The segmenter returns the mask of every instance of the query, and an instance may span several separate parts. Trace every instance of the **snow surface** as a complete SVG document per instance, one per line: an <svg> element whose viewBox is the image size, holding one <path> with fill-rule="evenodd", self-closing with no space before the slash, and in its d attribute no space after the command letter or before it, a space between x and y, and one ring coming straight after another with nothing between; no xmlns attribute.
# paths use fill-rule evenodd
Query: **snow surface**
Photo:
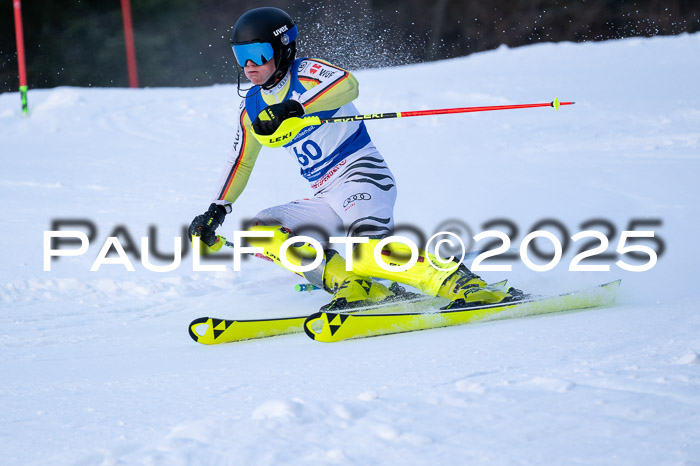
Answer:
<svg viewBox="0 0 700 466"><path fill-rule="evenodd" d="M569 272L567 265L578 248L570 247L561 264L549 272L534 272L515 261L513 272L484 272L489 282L504 278L524 289L540 293L562 291L623 278L617 305L613 308L511 320L329 344L316 343L302 334L212 347L192 343L186 325L201 315L235 318L311 313L329 298L323 293L295 293L299 278L262 261L246 260L242 271L234 273L229 258L226 273L193 272L190 254L173 273L150 272L134 259L134 273L112 263L88 271L108 236L121 224L136 242L155 224L159 252L173 252L173 237L208 205L233 136L238 98L233 85L186 89L101 89L59 88L29 92L31 117L21 118L17 93L0 94L1 203L0 332L0 463L5 464L570 464L700 464L700 320L697 303L700 147L700 34L583 44L541 44L512 50L505 48L438 63L356 72L363 90L357 106L365 113L448 107L575 100L573 107L388 120L368 123L371 134L399 181L396 222L418 225L429 235L448 218L466 221L476 235L490 219L509 218L520 228L513 247L539 219L556 218L574 235L590 219L606 219L617 228L610 251L631 219L661 219L654 229L667 248L656 266L646 273L625 272L608 260L610 272ZM247 189L221 231L225 236L261 209L310 194L293 160L281 151L264 150ZM97 236L84 256L55 259L50 272L43 271L43 234L55 219L88 219L97 226Z"/></svg>

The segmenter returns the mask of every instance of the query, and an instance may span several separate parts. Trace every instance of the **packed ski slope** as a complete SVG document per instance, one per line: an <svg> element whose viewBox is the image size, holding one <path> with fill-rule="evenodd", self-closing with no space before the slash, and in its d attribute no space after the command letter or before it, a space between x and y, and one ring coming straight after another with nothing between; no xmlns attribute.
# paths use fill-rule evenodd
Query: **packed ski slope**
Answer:
<svg viewBox="0 0 700 466"><path fill-rule="evenodd" d="M186 324L200 315L245 318L312 313L329 298L322 293L295 293L298 278L268 263L248 259L239 273L226 258L226 272L194 272L190 253L172 273L151 272L132 253L133 273L114 263L89 271L103 244L116 229L140 251L140 238L149 234L162 254L172 254L174 236L208 205L232 140L238 99L234 85L187 89L102 89L64 88L30 91L30 118L21 117L17 93L0 94L1 209L0 324L0 448L3 464L551 464L697 464L700 460L700 322L697 305L700 147L700 34L582 44L544 44L510 50L506 48L443 62L356 72L361 84L360 110L365 113L463 106L544 102L557 98L578 102L572 107L391 120L368 123L369 131L398 179L397 223L415 225L427 235L466 222L474 234L489 228L489 221L506 219L519 228L517 234L501 224L516 246L540 219L557 219L570 236L589 227L610 234L610 253L633 219L644 219L665 248L654 269L642 273L625 272L609 258L610 272L568 272L568 265L580 246L570 245L561 263L549 272L536 272L513 260L513 272L483 272L488 281L503 279L534 293L553 293L623 278L617 305L612 308L487 323L328 344L316 343L302 334L210 347L192 342ZM220 231L228 236L258 210L310 194L294 160L282 151L264 150L246 191ZM84 220L97 228L87 254L51 261L51 271L44 271L44 232L60 219Z"/></svg>

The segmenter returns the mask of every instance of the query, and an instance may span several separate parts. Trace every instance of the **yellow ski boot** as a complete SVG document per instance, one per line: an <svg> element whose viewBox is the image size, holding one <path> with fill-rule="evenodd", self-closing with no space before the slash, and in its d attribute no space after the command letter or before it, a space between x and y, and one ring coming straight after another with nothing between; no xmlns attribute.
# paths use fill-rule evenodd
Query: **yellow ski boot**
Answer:
<svg viewBox="0 0 700 466"><path fill-rule="evenodd" d="M326 262L323 274L323 282L325 290L334 293L330 303L321 308L325 311L342 310L374 304L394 296L394 293L381 283L345 270L346 263L343 257L333 250L326 250Z"/></svg>
<svg viewBox="0 0 700 466"><path fill-rule="evenodd" d="M438 269L432 265L438 263L436 256L424 251L418 251L418 258L414 265L409 269L399 272L392 271L380 266L375 259L374 251L379 240L371 238L368 243L359 244L357 248L359 254L354 260L353 269L364 275L388 279L416 287L425 294L449 299L451 303L445 309L458 308L483 304L499 303L505 300L512 301L522 298L523 292L503 286L490 286L477 275L470 271L463 263L450 270ZM390 243L381 250L381 260L385 260L385 265L402 266L406 264L411 255L410 248L402 243Z"/></svg>
<svg viewBox="0 0 700 466"><path fill-rule="evenodd" d="M491 287L483 280L461 263L459 268L446 280L438 291L438 296L446 298L452 301L443 309L461 308L478 305L499 303L505 301L510 301L522 297L522 292L511 287L506 289L505 287Z"/></svg>

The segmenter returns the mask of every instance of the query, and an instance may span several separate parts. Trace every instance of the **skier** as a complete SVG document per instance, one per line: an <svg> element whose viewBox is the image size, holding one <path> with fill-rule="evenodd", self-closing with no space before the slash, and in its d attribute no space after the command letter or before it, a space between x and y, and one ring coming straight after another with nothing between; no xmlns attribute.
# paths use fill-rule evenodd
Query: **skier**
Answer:
<svg viewBox="0 0 700 466"><path fill-rule="evenodd" d="M264 248L264 255L280 265L279 250L285 240L314 225L327 229L340 230L348 237L368 237L368 243L356 245L352 271L346 271L346 261L337 251L328 247L328 238L324 238L324 259L319 267L303 274L305 279L333 294L331 302L324 307L330 311L389 300L400 288L390 289L372 278L383 278L411 285L430 295L449 299L452 307L483 303L492 303L513 299L519 291L488 288L483 280L461 264L456 269L445 271L434 268L424 259L430 254L421 250L418 262L405 272L389 272L375 263L373 251L379 240L391 235L394 223L393 212L397 191L395 178L370 138L363 121L354 121L340 124L328 124L304 128L284 147L298 162L314 193L312 197L265 209L255 216L250 231L272 232L273 238L249 238L250 244ZM240 17L233 28L231 41L236 60L252 84L241 103L233 145L213 202L205 213L194 218L189 229L190 237L199 236L202 243L216 251L221 247L216 231L246 186L261 147L254 135L272 135L286 118L314 115L322 117L357 115L357 110L352 102L359 95L358 82L352 74L323 60L306 58L296 59L297 26L287 13L277 8L263 7L248 11ZM289 247L287 259L295 265L307 264L317 253L308 242ZM400 243L391 243L381 252L394 264L405 264L408 247Z"/></svg>

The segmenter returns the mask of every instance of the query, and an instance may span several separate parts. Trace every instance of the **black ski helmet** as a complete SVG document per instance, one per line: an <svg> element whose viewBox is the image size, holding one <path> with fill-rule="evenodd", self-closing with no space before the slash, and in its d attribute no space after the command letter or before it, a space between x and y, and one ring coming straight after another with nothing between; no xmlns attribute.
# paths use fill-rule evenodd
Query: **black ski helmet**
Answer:
<svg viewBox="0 0 700 466"><path fill-rule="evenodd" d="M284 77L296 54L296 48L297 28L292 18L283 10L271 7L263 7L250 10L243 14L234 25L231 38L232 47L238 63L243 68L249 59L260 66L270 59L275 58L276 70L271 79L262 86L266 88L271 87Z"/></svg>

